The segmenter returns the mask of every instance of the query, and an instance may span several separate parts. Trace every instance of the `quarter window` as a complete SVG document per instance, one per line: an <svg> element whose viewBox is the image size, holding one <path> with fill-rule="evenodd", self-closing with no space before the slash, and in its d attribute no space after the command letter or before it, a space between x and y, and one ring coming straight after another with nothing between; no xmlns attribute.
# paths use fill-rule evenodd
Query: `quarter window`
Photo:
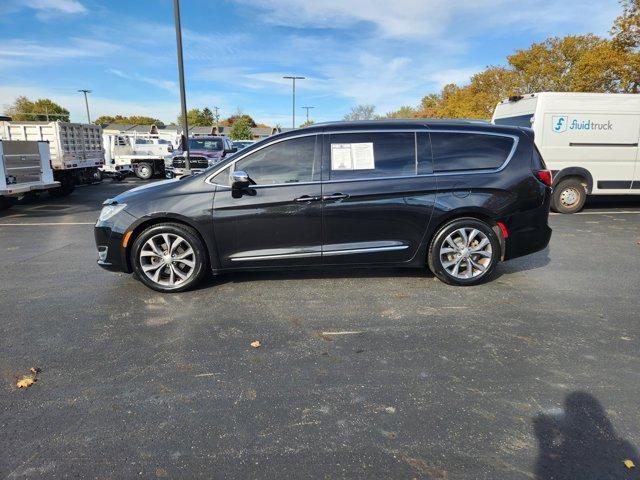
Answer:
<svg viewBox="0 0 640 480"><path fill-rule="evenodd" d="M471 133L454 133L432 132L431 137L434 166L434 171L439 172L469 170L496 169L503 165L507 159L513 147L514 141L511 137Z"/></svg>
<svg viewBox="0 0 640 480"><path fill-rule="evenodd" d="M315 136L305 136L307 137L296 138L279 142L261 149L238 161L235 165L235 170L245 171L257 185L265 185L308 182L314 181L315 169L314 155L315 151Z"/></svg>
<svg viewBox="0 0 640 480"><path fill-rule="evenodd" d="M412 132L372 132L370 133L344 134L333 134L329 136L328 149L328 167L331 179L347 179L377 177L409 176L416 174L416 135Z"/></svg>

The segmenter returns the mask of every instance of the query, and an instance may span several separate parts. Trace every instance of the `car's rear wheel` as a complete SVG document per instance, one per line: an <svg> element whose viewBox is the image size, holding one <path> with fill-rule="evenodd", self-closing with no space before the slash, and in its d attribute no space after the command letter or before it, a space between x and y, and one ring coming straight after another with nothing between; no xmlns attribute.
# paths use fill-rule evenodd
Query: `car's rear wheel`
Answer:
<svg viewBox="0 0 640 480"><path fill-rule="evenodd" d="M135 171L137 177L143 180L150 180L153 175L153 168L151 164L144 162L136 164Z"/></svg>
<svg viewBox="0 0 640 480"><path fill-rule="evenodd" d="M428 264L434 275L447 284L464 286L477 284L489 278L492 274L500 258L500 245L497 235L491 226L481 220L473 218L460 218L452 221L441 228L432 239L428 254Z"/></svg>
<svg viewBox="0 0 640 480"><path fill-rule="evenodd" d="M552 200L552 208L555 212L568 214L579 212L583 207L586 201L587 193L585 186L580 178L569 178L559 182L557 186L554 188Z"/></svg>
<svg viewBox="0 0 640 480"><path fill-rule="evenodd" d="M180 292L193 287L199 283L205 275L208 263L206 250L202 241L194 229L184 225L172 223L165 223L152 226L143 231L136 239L132 247L132 262L135 274L144 284L153 289L162 292Z"/></svg>

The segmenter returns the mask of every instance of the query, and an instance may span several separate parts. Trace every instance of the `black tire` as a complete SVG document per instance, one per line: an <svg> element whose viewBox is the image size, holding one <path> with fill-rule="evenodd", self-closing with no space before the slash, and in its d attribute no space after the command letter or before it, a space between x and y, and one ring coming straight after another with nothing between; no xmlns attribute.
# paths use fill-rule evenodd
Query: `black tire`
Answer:
<svg viewBox="0 0 640 480"><path fill-rule="evenodd" d="M427 254L429 268L439 280L450 285L461 286L467 286L479 284L491 278L501 257L501 249L498 237L492 226L476 218L468 217L453 220L440 228L431 240ZM466 269L471 259L471 278L462 278L455 276L445 268L441 253L441 249L448 236L461 229L467 229L476 230L483 235L477 234L471 242L471 247L475 248L479 243L477 238L486 238L488 241L482 250L487 253L480 254L468 249L459 252L443 254L447 257L451 255L451 261L463 257L459 265L460 269L464 268L466 273ZM490 252L490 259L484 256Z"/></svg>
<svg viewBox="0 0 640 480"><path fill-rule="evenodd" d="M559 213L568 214L576 213L582 210L586 201L587 195L587 191L582 179L576 177L572 177L560 181L553 191L551 206L552 210Z"/></svg>
<svg viewBox="0 0 640 480"><path fill-rule="evenodd" d="M64 197L70 195L74 191L75 187L75 183L74 179L70 176L64 176L59 180L61 184L60 187L48 190L50 196L56 198Z"/></svg>
<svg viewBox="0 0 640 480"><path fill-rule="evenodd" d="M143 180L148 180L152 178L154 173L153 165L149 163L145 162L141 162L136 164L135 169L135 173L137 177Z"/></svg>
<svg viewBox="0 0 640 480"><path fill-rule="evenodd" d="M143 231L135 240L131 249L131 262L134 272L138 279L151 289L161 292L181 292L194 287L201 282L207 273L209 264L207 251L197 232L191 227L176 223L165 223L152 226ZM167 258L168 263L153 270L151 274L158 271L158 283L149 277L143 268L142 262L149 262L145 265L153 267L150 257L140 257L143 247L148 252L147 242L163 234L168 234L171 240L175 235L181 237L194 253L187 258L194 263L192 271L185 280L178 279L175 269L180 268L180 272L184 274L189 273L183 270L187 267L178 260L174 262ZM156 243L166 254L168 249L166 244ZM156 257L158 266L162 264L160 257ZM179 280L170 285L171 278ZM174 275L170 273L174 268ZM184 247L182 251L188 250ZM169 284L160 283L164 281ZM155 241L163 241L159 239Z"/></svg>
<svg viewBox="0 0 640 480"><path fill-rule="evenodd" d="M14 205L15 201L16 200L12 197L8 197L0 196L0 211L6 210L10 208Z"/></svg>

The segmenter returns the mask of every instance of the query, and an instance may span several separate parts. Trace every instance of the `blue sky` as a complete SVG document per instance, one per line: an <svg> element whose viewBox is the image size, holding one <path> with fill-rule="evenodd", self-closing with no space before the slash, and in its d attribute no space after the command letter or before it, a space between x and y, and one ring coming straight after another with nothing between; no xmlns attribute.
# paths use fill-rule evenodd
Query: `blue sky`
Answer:
<svg viewBox="0 0 640 480"><path fill-rule="evenodd" d="M291 125L291 86L282 76L290 73L309 77L298 83L297 104L314 106L310 116L319 122L340 119L354 104L372 103L381 114L406 104L416 105L422 97L450 82L463 82L489 64L503 64L507 54L553 35L592 32L605 35L620 10L617 0L474 0L312 0L181 0L188 106L192 107L219 106L224 118L239 109L263 123ZM10 103L20 93L34 99L48 96L71 110L72 120L81 121L85 119L83 99L76 89L91 88L90 104L93 118L101 114L147 115L174 122L179 108L172 0L0 0L0 107ZM297 120L303 119L304 110L297 108Z"/></svg>

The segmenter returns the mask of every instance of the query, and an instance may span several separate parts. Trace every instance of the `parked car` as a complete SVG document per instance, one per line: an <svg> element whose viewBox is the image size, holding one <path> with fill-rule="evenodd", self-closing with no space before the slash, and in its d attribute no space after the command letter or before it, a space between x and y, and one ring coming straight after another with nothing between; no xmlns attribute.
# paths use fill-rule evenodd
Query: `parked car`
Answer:
<svg viewBox="0 0 640 480"><path fill-rule="evenodd" d="M256 142L252 140L234 140L233 142L233 146L237 148L238 150L239 151L244 149L254 144Z"/></svg>
<svg viewBox="0 0 640 480"><path fill-rule="evenodd" d="M545 92L511 97L498 104L493 115L493 123L500 125L530 126L535 132L536 143L552 172L554 191L551 208L560 213L575 213L582 209L588 195L619 195L640 194L640 94L565 93Z"/></svg>
<svg viewBox="0 0 640 480"><path fill-rule="evenodd" d="M197 175L167 181L131 190L105 202L95 229L99 265L107 269L135 273L144 284L160 292L181 291L196 285L208 272L345 265L427 267L443 282L455 285L474 285L489 278L499 262L545 249L551 235L548 220L552 178L535 146L531 128L503 127L469 121L432 121L404 120L321 124L269 137Z"/></svg>
<svg viewBox="0 0 640 480"><path fill-rule="evenodd" d="M189 155L190 169L192 173L197 173L222 161L228 154L235 153L237 149L228 137L218 136L197 136L189 139ZM185 161L183 149L175 150L173 155L167 158L165 165L166 178L172 178L181 175L185 172Z"/></svg>

